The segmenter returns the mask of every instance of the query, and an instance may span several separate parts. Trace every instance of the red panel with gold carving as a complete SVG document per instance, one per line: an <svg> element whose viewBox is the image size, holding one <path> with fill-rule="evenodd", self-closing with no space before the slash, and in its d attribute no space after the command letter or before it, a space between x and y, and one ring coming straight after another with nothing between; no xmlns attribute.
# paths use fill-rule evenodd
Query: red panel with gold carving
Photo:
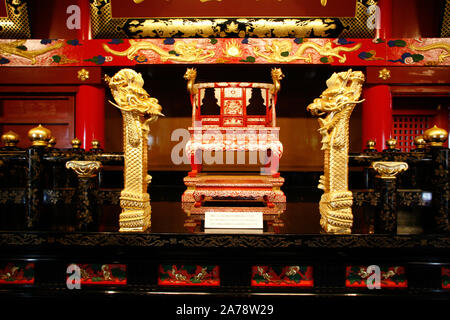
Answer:
<svg viewBox="0 0 450 320"><path fill-rule="evenodd" d="M165 39L118 39L90 40L62 39L54 40L44 39L40 40L32 39L19 42L12 40L0 40L0 48L5 54L0 59L0 67L25 66L29 67L56 66L132 66L140 64L286 64L328 64L340 66L387 66L389 71L391 66L449 66L450 60L447 50L450 44L450 38L424 39L421 43L414 39L384 40L341 38L334 39L304 38L219 38L204 39L169 38ZM402 75L399 71L392 71L391 78L386 76L387 82L400 83ZM383 78L379 78L379 69L371 69L370 82L386 82ZM100 72L91 70L92 78L85 81L98 83ZM70 83L82 83L74 71ZM439 81L444 81L449 78L438 69ZM420 74L424 80L430 77L425 74Z"/></svg>
<svg viewBox="0 0 450 320"><path fill-rule="evenodd" d="M381 272L380 276L381 280L380 285L381 289L386 288L407 288L408 285L405 270L405 268L401 266L380 266L380 270ZM346 287L357 288L368 288L367 280L373 273L367 273L368 266L346 266L346 281L345 283Z"/></svg>
<svg viewBox="0 0 450 320"><path fill-rule="evenodd" d="M7 263L0 264L0 284L14 284L29 285L34 284L34 263L20 262L11 262Z"/></svg>
<svg viewBox="0 0 450 320"><path fill-rule="evenodd" d="M80 281L81 285L127 285L126 269L126 265L122 264L78 264L80 271L81 278Z"/></svg>
<svg viewBox="0 0 450 320"><path fill-rule="evenodd" d="M220 286L220 282L219 267L216 265L195 265L163 264L159 266L158 285L165 286Z"/></svg>
<svg viewBox="0 0 450 320"><path fill-rule="evenodd" d="M285 266L252 266L252 271L251 286L258 287L295 287L312 288L314 285L313 270L313 266L301 266L297 265Z"/></svg>

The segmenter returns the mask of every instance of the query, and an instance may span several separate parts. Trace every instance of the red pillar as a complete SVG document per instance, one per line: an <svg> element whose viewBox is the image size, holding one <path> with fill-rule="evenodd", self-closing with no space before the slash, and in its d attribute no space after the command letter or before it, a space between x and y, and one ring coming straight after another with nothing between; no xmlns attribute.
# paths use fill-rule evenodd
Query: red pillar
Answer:
<svg viewBox="0 0 450 320"><path fill-rule="evenodd" d="M105 94L104 88L100 86L86 85L80 85L76 96L75 121L76 137L82 141L82 147L85 149L90 149L92 140L95 139L100 141L101 144L104 148L104 120L105 116L104 112Z"/></svg>
<svg viewBox="0 0 450 320"><path fill-rule="evenodd" d="M105 93L103 87L90 85L80 85L76 97L75 122L76 137L82 141L82 148L86 149L90 149L92 140L95 139L100 141L101 144L104 148L104 113ZM77 36L79 40L87 40L92 39L91 34L90 7L89 0L77 0L77 3L80 8L80 28L78 31Z"/></svg>
<svg viewBox="0 0 450 320"><path fill-rule="evenodd" d="M382 151L386 147L385 142L391 137L392 119L392 98L389 86L387 85L376 85L363 89L363 96L364 99L362 113L362 144L364 150L367 140L372 139L376 141L376 147L378 151Z"/></svg>
<svg viewBox="0 0 450 320"><path fill-rule="evenodd" d="M380 9L380 29L377 29L376 39L377 38L386 39L391 38L392 34L392 0L381 0L377 3Z"/></svg>
<svg viewBox="0 0 450 320"><path fill-rule="evenodd" d="M89 0L78 0L78 3L77 3L80 8L81 15L80 20L81 27L78 31L78 32L77 36L78 40L87 40L92 39L91 34L91 30L90 11L90 7Z"/></svg>
<svg viewBox="0 0 450 320"><path fill-rule="evenodd" d="M437 107L437 111L436 115L434 119L434 124L438 127L446 130L449 131L449 117L448 106L444 104L445 105L440 105ZM444 144L445 147L448 147L448 138L447 140Z"/></svg>

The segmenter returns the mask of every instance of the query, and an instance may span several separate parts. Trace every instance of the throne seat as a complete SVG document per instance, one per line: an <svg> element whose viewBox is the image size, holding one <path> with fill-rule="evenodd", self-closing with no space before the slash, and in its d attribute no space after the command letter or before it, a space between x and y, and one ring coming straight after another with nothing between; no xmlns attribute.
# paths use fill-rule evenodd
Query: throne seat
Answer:
<svg viewBox="0 0 450 320"><path fill-rule="evenodd" d="M185 76L188 81L188 89L191 93L192 115L192 125L189 129L190 138L185 147L186 154L190 160L192 169L184 180L187 189L182 197L182 202L195 202L196 207L201 206L204 201L213 200L237 200L262 201L272 208L274 203L285 203L285 197L280 188L284 181L278 174L278 164L283 152L283 146L279 139L279 132L280 128L276 126L276 116L275 107L279 84L274 79L274 83L225 82L195 83L196 70L189 69ZM266 162L261 164L257 174L244 176L240 175L223 175L211 174L202 172L202 165L205 156L213 152L264 152Z"/></svg>

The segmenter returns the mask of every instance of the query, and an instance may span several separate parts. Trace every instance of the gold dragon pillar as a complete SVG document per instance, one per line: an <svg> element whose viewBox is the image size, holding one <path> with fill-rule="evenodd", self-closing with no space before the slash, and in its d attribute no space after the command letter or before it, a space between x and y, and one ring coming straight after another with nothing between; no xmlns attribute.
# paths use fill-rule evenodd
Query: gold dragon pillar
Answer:
<svg viewBox="0 0 450 320"><path fill-rule="evenodd" d="M150 218L151 214L150 197L147 191L147 186L151 179L147 172L148 151L147 149L149 128L149 124L162 116L161 109L157 99L151 97L143 88L144 82L141 75L133 70L129 69L122 69L112 77L105 77L116 103L110 102L120 109L123 117L124 147L124 155L125 159L124 170L124 188L121 192L120 200L120 204L122 211L120 215L119 224L121 232L135 232L144 231L150 227Z"/></svg>
<svg viewBox="0 0 450 320"><path fill-rule="evenodd" d="M335 73L326 81L327 89L306 108L314 115L319 116L319 131L322 136L322 150L324 150L324 173L319 180L319 188L324 190L319 205L321 217L320 223L325 232L346 234L351 233L353 218L351 207L353 202L352 192L348 190L348 161L349 139L349 122L351 114L356 104L362 102L359 98L361 94L362 86L365 78L362 72L349 70L345 72Z"/></svg>

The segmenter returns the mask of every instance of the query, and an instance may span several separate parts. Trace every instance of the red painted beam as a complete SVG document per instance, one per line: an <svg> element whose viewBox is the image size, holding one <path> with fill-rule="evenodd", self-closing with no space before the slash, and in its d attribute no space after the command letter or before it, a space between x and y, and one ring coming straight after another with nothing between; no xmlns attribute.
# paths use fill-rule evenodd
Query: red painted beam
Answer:
<svg viewBox="0 0 450 320"><path fill-rule="evenodd" d="M47 67L43 68L29 67L16 67L12 68L2 68L1 71L2 75L0 78L0 84L6 84L10 85L19 84L36 85L59 84L67 85L72 84L80 85L81 84L102 84L102 72L101 67L66 67L62 68L56 67ZM89 78L83 81L78 78L78 72L82 69L89 71Z"/></svg>
<svg viewBox="0 0 450 320"><path fill-rule="evenodd" d="M388 66L384 67L376 67L368 66L366 70L366 83L371 84L423 84L427 83L432 84L450 84L450 73L448 67L414 67L410 66L406 67L392 67ZM381 69L387 69L390 73L390 77L385 80L379 77Z"/></svg>

